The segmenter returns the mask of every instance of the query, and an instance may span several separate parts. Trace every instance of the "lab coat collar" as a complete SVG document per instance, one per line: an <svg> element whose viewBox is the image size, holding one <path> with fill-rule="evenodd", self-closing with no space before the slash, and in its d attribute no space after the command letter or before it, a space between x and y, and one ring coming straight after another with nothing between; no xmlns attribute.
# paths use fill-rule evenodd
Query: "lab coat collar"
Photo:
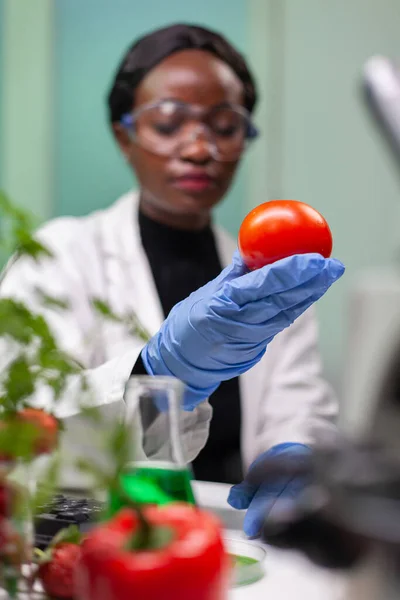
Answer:
<svg viewBox="0 0 400 600"><path fill-rule="evenodd" d="M104 267L107 280L107 288L111 297L109 299L120 315L134 313L142 326L146 329L151 336L157 332L164 319L163 313L149 263L141 242L138 220L138 193L130 192L120 198L107 212L107 218L102 218L102 239Z"/></svg>

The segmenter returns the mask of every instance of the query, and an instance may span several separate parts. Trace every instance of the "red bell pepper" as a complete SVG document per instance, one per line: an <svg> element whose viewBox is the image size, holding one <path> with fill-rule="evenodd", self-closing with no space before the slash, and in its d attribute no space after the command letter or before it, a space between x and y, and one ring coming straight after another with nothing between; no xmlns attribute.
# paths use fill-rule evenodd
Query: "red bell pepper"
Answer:
<svg viewBox="0 0 400 600"><path fill-rule="evenodd" d="M230 560L224 548L221 526L214 516L190 505L175 503L163 506L149 506L143 509L143 515L151 528L170 532L170 539L157 548L130 550L133 537L141 526L137 513L129 508L124 508L110 521L91 531L83 542L81 557L76 569L75 598L81 600L226 600L228 592L230 575Z"/></svg>

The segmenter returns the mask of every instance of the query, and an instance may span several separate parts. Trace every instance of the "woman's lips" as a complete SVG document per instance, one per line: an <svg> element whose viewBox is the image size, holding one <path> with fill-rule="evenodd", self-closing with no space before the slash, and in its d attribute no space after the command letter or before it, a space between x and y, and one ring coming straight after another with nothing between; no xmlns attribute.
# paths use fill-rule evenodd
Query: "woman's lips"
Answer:
<svg viewBox="0 0 400 600"><path fill-rule="evenodd" d="M195 192L202 192L216 186L215 179L214 179L208 175L198 175L194 174L192 175L187 175L175 178L173 181L173 185L179 189L186 191Z"/></svg>

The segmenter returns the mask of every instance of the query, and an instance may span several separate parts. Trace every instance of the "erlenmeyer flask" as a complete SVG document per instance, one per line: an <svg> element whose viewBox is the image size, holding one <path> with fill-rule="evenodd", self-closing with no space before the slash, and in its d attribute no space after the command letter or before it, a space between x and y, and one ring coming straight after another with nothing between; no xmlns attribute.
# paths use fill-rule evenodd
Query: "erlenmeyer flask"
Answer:
<svg viewBox="0 0 400 600"><path fill-rule="evenodd" d="M182 401L184 386L180 381L172 377L150 376L132 376L127 385L125 393L125 401L126 405L125 420L131 427L133 439L133 460L123 468L120 478L120 487L124 496L142 504L162 504L174 501L181 501L196 504L191 484L192 472L185 446L183 432L188 415L182 408ZM124 498L114 490L110 495L109 511L112 515L125 503Z"/></svg>

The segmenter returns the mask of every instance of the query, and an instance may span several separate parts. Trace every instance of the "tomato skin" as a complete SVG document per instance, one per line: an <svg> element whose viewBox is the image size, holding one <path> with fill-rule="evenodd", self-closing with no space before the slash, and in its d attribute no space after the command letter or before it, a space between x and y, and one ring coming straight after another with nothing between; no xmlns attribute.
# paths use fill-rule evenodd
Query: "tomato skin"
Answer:
<svg viewBox="0 0 400 600"><path fill-rule="evenodd" d="M35 455L51 453L57 447L59 432L59 423L54 416L41 409L30 407L26 407L17 413L17 418L26 423L29 423L37 429L37 438L34 445L34 451Z"/></svg>
<svg viewBox="0 0 400 600"><path fill-rule="evenodd" d="M250 270L254 270L276 261L296 254L317 253L327 258L331 255L333 243L331 231L327 222L321 214L313 208L305 203L293 200L274 200L259 205L248 214L243 221L239 231L238 242L239 250L246 265Z"/></svg>
<svg viewBox="0 0 400 600"><path fill-rule="evenodd" d="M134 512L128 508L123 509L107 523L98 526L90 532L82 545L81 557L76 570L75 600L173 600L226 600L229 587L230 565L223 543L221 526L215 517L190 505L176 503L162 506L147 506L143 514L153 526L169 526L174 532L174 539L163 549L131 552L126 550L125 545L137 527L138 521Z"/></svg>

